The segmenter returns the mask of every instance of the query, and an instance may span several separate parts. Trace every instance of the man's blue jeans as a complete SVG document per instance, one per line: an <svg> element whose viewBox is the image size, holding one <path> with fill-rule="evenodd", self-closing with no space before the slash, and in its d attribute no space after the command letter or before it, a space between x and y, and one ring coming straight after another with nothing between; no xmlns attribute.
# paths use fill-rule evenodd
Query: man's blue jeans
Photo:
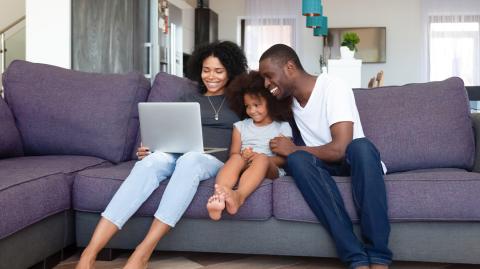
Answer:
<svg viewBox="0 0 480 269"><path fill-rule="evenodd" d="M332 236L337 248L337 252L342 261L349 264L351 268L363 265L376 264L390 265L392 258L392 253L388 247L388 242L390 227L388 220L386 194L383 172L379 153L375 146L366 138L354 139L348 146L344 162L340 164L327 164L313 155L305 151L297 151L287 156L287 172L292 175L299 189L310 207L316 216ZM346 211L342 197L332 176L347 176L351 174L353 199L359 216L363 242L358 239L354 233L352 223Z"/></svg>

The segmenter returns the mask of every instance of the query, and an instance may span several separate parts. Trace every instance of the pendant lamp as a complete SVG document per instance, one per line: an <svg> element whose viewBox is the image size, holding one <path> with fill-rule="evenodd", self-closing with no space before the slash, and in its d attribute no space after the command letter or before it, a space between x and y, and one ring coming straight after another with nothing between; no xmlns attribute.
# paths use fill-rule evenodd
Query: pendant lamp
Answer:
<svg viewBox="0 0 480 269"><path fill-rule="evenodd" d="M323 12L323 8L321 4L321 0L302 0L302 14L305 16L321 16Z"/></svg>
<svg viewBox="0 0 480 269"><path fill-rule="evenodd" d="M320 21L320 26L313 29L314 35L315 36L327 36L328 34L328 18L324 16L319 16L321 23Z"/></svg>

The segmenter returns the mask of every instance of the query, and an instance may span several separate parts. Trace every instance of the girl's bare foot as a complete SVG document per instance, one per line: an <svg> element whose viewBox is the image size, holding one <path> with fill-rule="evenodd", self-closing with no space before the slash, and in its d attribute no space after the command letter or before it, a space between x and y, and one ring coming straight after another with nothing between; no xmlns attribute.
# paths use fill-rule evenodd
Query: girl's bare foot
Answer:
<svg viewBox="0 0 480 269"><path fill-rule="evenodd" d="M232 215L236 214L239 208L243 203L240 196L237 191L221 186L218 186L218 192L222 194L224 194L224 196L226 207L227 212Z"/></svg>
<svg viewBox="0 0 480 269"><path fill-rule="evenodd" d="M222 193L218 194L215 194L211 196L208 200L207 207L208 212L211 219L216 221L220 219L222 213L225 208L225 195Z"/></svg>

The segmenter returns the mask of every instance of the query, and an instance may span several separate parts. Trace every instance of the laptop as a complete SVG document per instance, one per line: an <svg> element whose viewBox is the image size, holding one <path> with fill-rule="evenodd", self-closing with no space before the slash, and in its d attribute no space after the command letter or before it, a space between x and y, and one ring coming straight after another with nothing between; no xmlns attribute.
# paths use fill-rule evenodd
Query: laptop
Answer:
<svg viewBox="0 0 480 269"><path fill-rule="evenodd" d="M139 112L141 138L143 145L149 148L151 152L158 151L170 153L184 153L192 151L194 152L211 153L228 150L225 148L205 148L203 145L203 140L201 120L200 105L194 102L155 102L141 103L138 104Z"/></svg>

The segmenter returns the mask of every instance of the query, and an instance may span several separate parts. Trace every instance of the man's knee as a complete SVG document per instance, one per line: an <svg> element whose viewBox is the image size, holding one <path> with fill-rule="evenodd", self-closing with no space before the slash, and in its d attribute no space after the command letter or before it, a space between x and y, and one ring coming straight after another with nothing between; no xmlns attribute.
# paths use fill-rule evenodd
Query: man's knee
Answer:
<svg viewBox="0 0 480 269"><path fill-rule="evenodd" d="M352 141L348 146L346 151L347 155L352 156L357 156L362 157L372 155L378 155L378 151L374 144L369 140L366 138L357 138Z"/></svg>
<svg viewBox="0 0 480 269"><path fill-rule="evenodd" d="M287 165L289 169L296 168L303 166L309 162L311 162L314 157L313 155L307 152L302 150L299 150L292 153L287 156Z"/></svg>

